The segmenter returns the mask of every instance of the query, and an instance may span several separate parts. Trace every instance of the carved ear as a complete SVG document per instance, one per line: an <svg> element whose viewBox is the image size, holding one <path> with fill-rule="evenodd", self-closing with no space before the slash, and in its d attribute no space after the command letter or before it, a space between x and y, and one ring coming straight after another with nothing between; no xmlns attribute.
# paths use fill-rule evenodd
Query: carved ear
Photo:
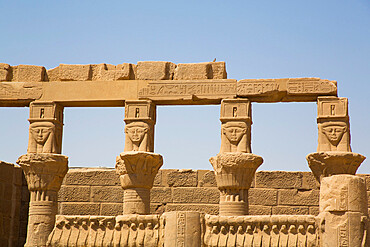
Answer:
<svg viewBox="0 0 370 247"><path fill-rule="evenodd" d="M243 128L242 134L243 133L244 135L247 131L247 128Z"/></svg>

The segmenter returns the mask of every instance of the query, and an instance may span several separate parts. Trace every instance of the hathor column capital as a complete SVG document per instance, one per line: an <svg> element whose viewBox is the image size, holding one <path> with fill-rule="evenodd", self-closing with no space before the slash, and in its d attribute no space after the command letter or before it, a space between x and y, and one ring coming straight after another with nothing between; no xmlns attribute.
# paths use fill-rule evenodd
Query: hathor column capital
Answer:
<svg viewBox="0 0 370 247"><path fill-rule="evenodd" d="M348 99L331 96L329 97L318 97L317 105L318 109L318 115L317 119L318 127L318 145L317 152L308 154L306 158L308 162L309 166L318 182L321 182L322 178L338 174L349 174L354 175L361 164L365 159L363 155L352 152L350 144L350 128L348 110Z"/></svg>
<svg viewBox="0 0 370 247"><path fill-rule="evenodd" d="M150 210L150 190L153 186L155 177L159 169L163 164L163 158L161 155L149 152L132 151L130 152L123 152L116 158L116 171L120 178L121 185L124 190L124 205L123 210L124 214L148 214Z"/></svg>
<svg viewBox="0 0 370 247"><path fill-rule="evenodd" d="M217 185L220 192L220 215L231 216L244 215L248 214L248 191L250 187L257 168L263 163L262 157L251 153L251 102L247 99L224 99L221 103L221 146L220 153L216 156L209 159L215 171Z"/></svg>
<svg viewBox="0 0 370 247"><path fill-rule="evenodd" d="M55 216L57 213L57 194L61 186L64 177L68 170L68 158L69 157L57 154L35 154L34 153L22 155L16 162L22 167L28 184L28 188L30 192L30 198L29 213L27 237L26 246L46 246L47 239L54 226L55 220Z"/></svg>

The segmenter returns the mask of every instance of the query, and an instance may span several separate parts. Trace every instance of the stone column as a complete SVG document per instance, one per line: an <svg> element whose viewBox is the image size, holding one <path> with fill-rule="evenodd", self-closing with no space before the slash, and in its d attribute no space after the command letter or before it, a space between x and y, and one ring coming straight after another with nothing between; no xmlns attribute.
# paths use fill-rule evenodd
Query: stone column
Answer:
<svg viewBox="0 0 370 247"><path fill-rule="evenodd" d="M124 190L124 195L123 214L149 214L150 210L150 190L153 185L155 177L159 169L163 164L163 158L160 154L153 153L154 149L154 136L155 114L155 106L151 101L142 100L138 101L126 101L125 108L125 145L124 152L119 155L116 160L116 172L120 177L121 185Z"/></svg>
<svg viewBox="0 0 370 247"><path fill-rule="evenodd" d="M317 119L318 127L318 145L317 152L306 156L309 166L318 182L320 182L324 176L325 177L337 174L355 174L358 168L365 158L362 154L353 153L350 144L350 130L348 110L348 98L328 97L318 97L318 115Z"/></svg>
<svg viewBox="0 0 370 247"><path fill-rule="evenodd" d="M53 102L34 102L30 104L30 126L29 137L28 154L23 155L16 161L22 168L25 175L30 193L30 198L28 228L26 246L46 246L47 239L54 226L55 220L55 216L57 213L57 195L63 179L68 170L68 157L61 155L62 128L63 124L63 107Z"/></svg>
<svg viewBox="0 0 370 247"><path fill-rule="evenodd" d="M364 179L360 177L352 175L334 175L330 177L325 177L321 180L320 197L320 213L318 217L320 221L319 227L320 241L320 246L326 247L327 246L333 247L348 246L358 247L369 246L370 243L368 239L368 206L366 185Z"/></svg>
<svg viewBox="0 0 370 247"><path fill-rule="evenodd" d="M209 159L215 171L217 185L220 191L220 215L229 216L248 215L248 192L255 173L257 169L263 162L262 157L255 155L251 153L251 104L249 100L245 99L224 99L221 104L221 146L220 153L216 156Z"/></svg>

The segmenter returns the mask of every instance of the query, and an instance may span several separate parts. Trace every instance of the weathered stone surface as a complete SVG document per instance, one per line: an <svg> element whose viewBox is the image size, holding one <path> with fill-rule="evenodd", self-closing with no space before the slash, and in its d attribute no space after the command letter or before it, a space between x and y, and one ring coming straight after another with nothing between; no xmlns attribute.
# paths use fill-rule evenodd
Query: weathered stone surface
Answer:
<svg viewBox="0 0 370 247"><path fill-rule="evenodd" d="M157 102L157 104L173 104L177 105L184 104L204 104L218 103L225 98L234 98L236 95L236 80L228 79L213 79L211 80L187 80L155 81L149 82L147 87L139 88L138 95L138 99L149 99Z"/></svg>
<svg viewBox="0 0 370 247"><path fill-rule="evenodd" d="M115 216L124 214L123 213L123 207L122 203L101 203L101 206L100 215Z"/></svg>
<svg viewBox="0 0 370 247"><path fill-rule="evenodd" d="M102 169L90 168L75 168L69 170L64 179L63 182L64 185L85 185L89 186L90 185L95 186L93 185L104 186L112 186L120 184L119 177L116 173L114 169L110 169L106 168Z"/></svg>
<svg viewBox="0 0 370 247"><path fill-rule="evenodd" d="M252 205L249 205L249 215L271 215L272 213L272 207L270 206L253 205Z"/></svg>
<svg viewBox="0 0 370 247"><path fill-rule="evenodd" d="M272 214L275 215L305 215L309 214L309 209L308 207L296 206L277 206L272 208Z"/></svg>
<svg viewBox="0 0 370 247"><path fill-rule="evenodd" d="M13 75L13 81L15 78L15 81L20 82L38 82L45 81L45 77L46 71L44 67L43 66L27 65L17 65L15 71L16 71Z"/></svg>
<svg viewBox="0 0 370 247"><path fill-rule="evenodd" d="M211 203L209 204L216 203L214 204L219 203L219 199L220 195L218 190L215 188L197 188L196 190L192 188L173 188L173 202L178 203Z"/></svg>
<svg viewBox="0 0 370 247"><path fill-rule="evenodd" d="M165 203L172 202L172 192L171 188L152 188L150 193L151 203Z"/></svg>
<svg viewBox="0 0 370 247"><path fill-rule="evenodd" d="M166 212L163 216L166 220L164 232L164 247L181 246L188 246L201 247L201 225L200 216L199 212Z"/></svg>
<svg viewBox="0 0 370 247"><path fill-rule="evenodd" d="M216 215L219 213L219 205L215 204L183 204L175 203L177 204L169 203L167 204L166 205L166 212L175 211L194 211L202 213L204 213Z"/></svg>
<svg viewBox="0 0 370 247"><path fill-rule="evenodd" d="M314 206L318 206L319 204L319 191L317 190L302 191L298 190L291 190L283 189L278 191L278 204L281 205L301 205Z"/></svg>
<svg viewBox="0 0 370 247"><path fill-rule="evenodd" d="M91 80L92 75L91 66L92 65L76 65L64 64L60 64L59 67L59 74L60 78L58 78L62 81L84 81Z"/></svg>
<svg viewBox="0 0 370 247"><path fill-rule="evenodd" d="M177 65L176 70L175 68L174 80L197 80L208 79L212 79L213 74L212 71L212 67L211 63L189 63L183 64L181 63ZM217 72L217 69L215 65L216 70Z"/></svg>
<svg viewBox="0 0 370 247"><path fill-rule="evenodd" d="M285 78L283 79L247 79L238 81L237 86L237 96L242 97L248 97L251 101L266 102L276 102L283 101L281 102L304 101L316 101L318 96L325 95L330 95L337 96L337 88L336 81L323 80L319 78Z"/></svg>
<svg viewBox="0 0 370 247"><path fill-rule="evenodd" d="M217 185L215 177L214 171L204 170L197 170L198 178L198 186L201 187L216 187Z"/></svg>
<svg viewBox="0 0 370 247"><path fill-rule="evenodd" d="M250 205L258 205L273 206L277 205L277 190L269 189L265 189L251 188L253 189L249 189L248 195L249 193L248 201Z"/></svg>
<svg viewBox="0 0 370 247"><path fill-rule="evenodd" d="M316 217L319 213L319 207L315 206L310 206L309 209L309 214L311 215L315 215Z"/></svg>
<svg viewBox="0 0 370 247"><path fill-rule="evenodd" d="M354 175L360 165L365 159L363 155L355 153L349 152L342 152L336 151L338 152L324 152L314 153L308 154L306 158L309 164L309 166L313 173L317 181L320 182L323 177L327 177L332 175L343 174L349 174Z"/></svg>
<svg viewBox="0 0 370 247"><path fill-rule="evenodd" d="M140 80L172 80L173 78L174 73L176 65L170 62L154 61L146 61L144 62L138 62L137 67L137 79Z"/></svg>
<svg viewBox="0 0 370 247"><path fill-rule="evenodd" d="M90 201L90 186L77 186L79 187L73 186L62 186L58 193L58 201L61 202L73 202L75 201L86 202Z"/></svg>
<svg viewBox="0 0 370 247"><path fill-rule="evenodd" d="M12 74L11 73L11 68L9 64L1 63L0 64L0 82L5 81L10 81L11 79Z"/></svg>
<svg viewBox="0 0 370 247"><path fill-rule="evenodd" d="M99 215L100 213L100 203L96 203L76 202L64 202L60 204L60 209L59 214L64 215Z"/></svg>
<svg viewBox="0 0 370 247"><path fill-rule="evenodd" d="M321 183L320 194L320 213L325 211L330 212L336 211L337 212L344 212L349 211L356 212L360 212L364 215L367 215L368 207L367 194L366 189L365 180L360 177L351 175L336 175L324 178Z"/></svg>
<svg viewBox="0 0 370 247"><path fill-rule="evenodd" d="M213 79L227 79L226 64L225 62L211 62L211 76L209 76Z"/></svg>
<svg viewBox="0 0 370 247"><path fill-rule="evenodd" d="M46 76L48 81L60 81L60 68L59 66L48 70L47 69Z"/></svg>
<svg viewBox="0 0 370 247"><path fill-rule="evenodd" d="M278 188L283 189L300 188L302 185L302 177L301 173L297 172L284 172L276 171L272 172L266 171L262 171L264 172L257 172L256 174L255 183L255 187L258 188Z"/></svg>
<svg viewBox="0 0 370 247"><path fill-rule="evenodd" d="M168 186L173 187L196 187L197 185L197 172L193 170L185 169L181 170L174 170L167 173L167 182Z"/></svg>
<svg viewBox="0 0 370 247"><path fill-rule="evenodd" d="M106 186L92 186L91 189L91 197L90 201L95 202L116 202L118 203L123 201L123 191L120 187Z"/></svg>

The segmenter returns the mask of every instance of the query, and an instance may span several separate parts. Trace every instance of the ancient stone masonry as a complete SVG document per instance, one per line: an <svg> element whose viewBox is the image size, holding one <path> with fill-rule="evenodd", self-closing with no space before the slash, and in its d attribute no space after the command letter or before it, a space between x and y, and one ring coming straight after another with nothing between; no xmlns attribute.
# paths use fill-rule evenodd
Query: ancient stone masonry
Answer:
<svg viewBox="0 0 370 247"><path fill-rule="evenodd" d="M358 168L365 158L364 156L356 153L352 153L350 143L350 130L348 110L348 98L326 97L318 97L318 116L317 118L319 135L317 152L307 155L307 159L310 167L313 173L319 182L324 177L337 174L355 174Z"/></svg>
<svg viewBox="0 0 370 247"><path fill-rule="evenodd" d="M0 64L0 107L30 107L28 153L20 156L17 162L23 170L30 194L26 246L102 246L191 247L204 246L303 247L370 246L368 208L368 195L365 177L354 175L365 157L352 152L350 144L350 129L347 98L337 98L337 82L318 78L246 79L241 80L227 79L225 62L185 63L176 64L163 61L148 61L139 63L73 65L63 64L48 70L41 66ZM251 129L252 123L251 102L318 102L318 149L306 157L313 176L301 173L256 172L263 162L263 158L252 153L251 142ZM156 118L156 106L161 105L204 105L221 104L221 145L219 153L209 159L215 171L182 171L159 170L163 163L163 156L154 152L154 137ZM122 152L116 158L115 174L95 172L86 177L78 177L78 172L70 172L60 193L62 182L68 171L68 157L62 154L63 116L64 107L97 107L125 107L125 144ZM0 200L0 245L14 246L24 240L16 241L19 180L13 188L14 196ZM4 176L0 175L0 193L5 194ZM69 199L80 204L80 210L75 210ZM277 178L277 184L267 186L271 178ZM5 212L9 205L15 205L10 214ZM6 226L12 229L7 231L4 219L12 222ZM114 203L108 200L114 193ZM78 182L70 180L76 175ZM99 183L112 185L106 188ZM188 207L189 202L197 202Z"/></svg>

